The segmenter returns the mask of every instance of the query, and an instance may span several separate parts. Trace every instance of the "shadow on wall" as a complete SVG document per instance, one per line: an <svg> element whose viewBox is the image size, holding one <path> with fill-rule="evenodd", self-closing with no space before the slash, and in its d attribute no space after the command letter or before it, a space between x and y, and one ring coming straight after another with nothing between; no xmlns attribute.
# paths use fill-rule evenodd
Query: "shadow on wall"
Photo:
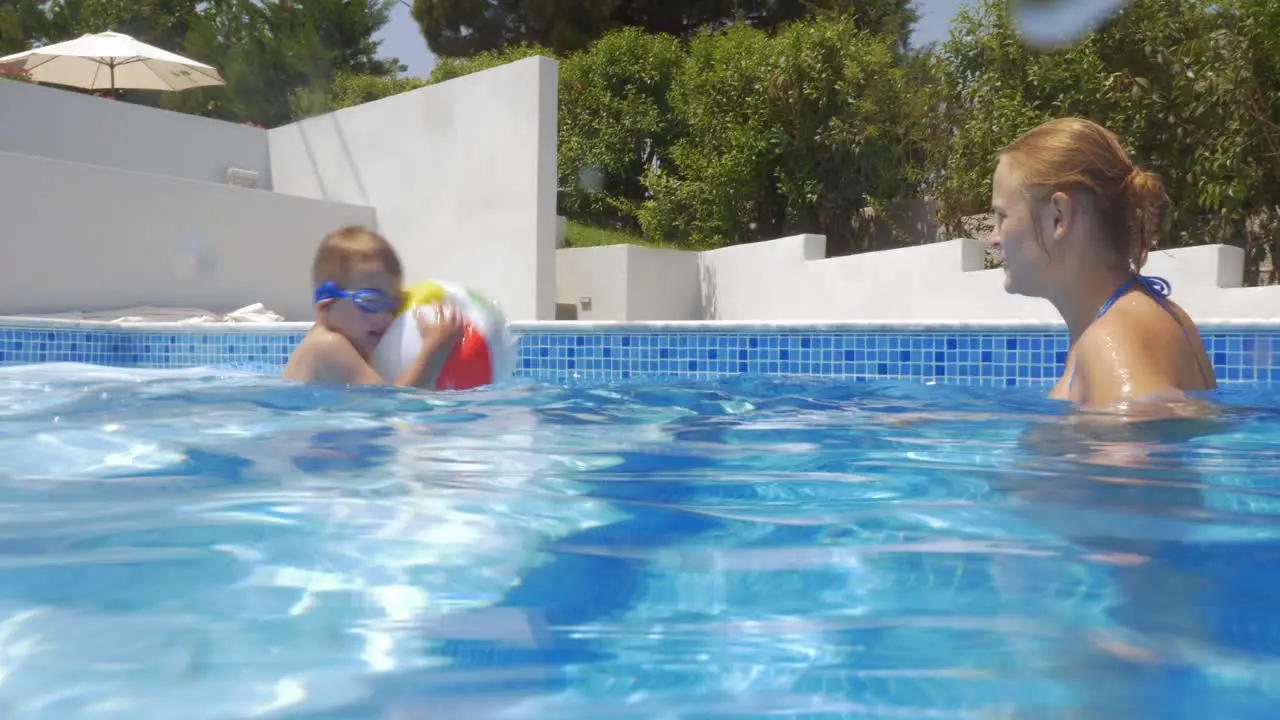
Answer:
<svg viewBox="0 0 1280 720"><path fill-rule="evenodd" d="M324 199L332 199L332 193L325 183L324 176L321 170L308 126L308 121L304 119L297 123L298 131L298 136L303 146L305 156L318 186L318 197Z"/></svg>
<svg viewBox="0 0 1280 720"><path fill-rule="evenodd" d="M299 139L302 144L306 158L318 186L319 195L323 199L369 206L373 204L359 165L353 154L347 134L335 113L328 113L317 117L308 118L296 123ZM326 137L333 138L342 157L342 171L337 173L327 173L322 170L322 163L316 149L317 141L324 146ZM348 179L352 186L347 188L333 188L326 181L326 176ZM331 126L324 132L321 123ZM330 161L335 158L325 158Z"/></svg>
<svg viewBox="0 0 1280 720"><path fill-rule="evenodd" d="M373 203L361 170L353 154L347 134L338 121L336 114L330 113L325 116L329 124L332 125L345 161L349 169L358 194L357 204L373 206Z"/></svg>
<svg viewBox="0 0 1280 720"><path fill-rule="evenodd" d="M719 312L718 297L715 267L707 262L705 258L699 257L701 285L702 319L709 320L719 320Z"/></svg>

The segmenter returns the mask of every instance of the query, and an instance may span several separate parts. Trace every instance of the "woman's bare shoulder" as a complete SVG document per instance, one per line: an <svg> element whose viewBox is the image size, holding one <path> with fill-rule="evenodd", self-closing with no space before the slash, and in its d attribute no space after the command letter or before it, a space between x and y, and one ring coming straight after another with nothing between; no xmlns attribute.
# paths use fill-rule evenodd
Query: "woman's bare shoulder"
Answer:
<svg viewBox="0 0 1280 720"><path fill-rule="evenodd" d="M1205 389L1202 381L1203 345L1198 332L1185 311L1171 303L1167 311L1148 297L1144 302L1127 303L1092 324L1082 335L1075 348L1076 377L1080 387L1082 404L1099 406L1127 400L1180 393L1184 391Z"/></svg>

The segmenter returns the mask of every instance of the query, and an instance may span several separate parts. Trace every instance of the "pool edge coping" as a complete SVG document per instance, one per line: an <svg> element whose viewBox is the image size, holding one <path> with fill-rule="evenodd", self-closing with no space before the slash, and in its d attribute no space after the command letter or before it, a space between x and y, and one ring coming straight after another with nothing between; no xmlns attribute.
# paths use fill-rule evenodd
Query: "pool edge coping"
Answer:
<svg viewBox="0 0 1280 720"><path fill-rule="evenodd" d="M973 320L967 321L927 319L899 320L797 320L768 321L708 320L682 321L619 321L567 320L514 321L508 324L514 334L721 333L747 332L786 333L821 332L1012 332L1063 332L1066 326L1060 321L1026 320ZM290 335L306 333L312 326L311 322L128 322L0 315L0 327L57 331L109 331L129 333ZM1280 319L1211 319L1196 322L1201 331L1280 331Z"/></svg>

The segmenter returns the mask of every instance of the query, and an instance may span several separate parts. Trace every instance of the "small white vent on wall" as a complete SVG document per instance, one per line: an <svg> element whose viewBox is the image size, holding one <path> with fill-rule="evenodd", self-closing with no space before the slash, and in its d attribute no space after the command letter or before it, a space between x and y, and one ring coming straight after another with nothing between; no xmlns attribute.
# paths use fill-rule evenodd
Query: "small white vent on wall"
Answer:
<svg viewBox="0 0 1280 720"><path fill-rule="evenodd" d="M254 171L231 167L227 171L227 180L228 184L247 188L256 188L258 184L259 173Z"/></svg>

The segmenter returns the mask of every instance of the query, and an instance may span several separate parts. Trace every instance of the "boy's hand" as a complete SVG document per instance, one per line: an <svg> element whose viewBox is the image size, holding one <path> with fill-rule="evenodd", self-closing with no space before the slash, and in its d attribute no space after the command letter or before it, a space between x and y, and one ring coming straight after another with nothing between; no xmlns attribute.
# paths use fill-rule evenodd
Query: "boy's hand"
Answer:
<svg viewBox="0 0 1280 720"><path fill-rule="evenodd" d="M432 308L418 308L414 311L423 342L424 348L450 348L460 340L465 328L460 313L449 304L436 305Z"/></svg>

